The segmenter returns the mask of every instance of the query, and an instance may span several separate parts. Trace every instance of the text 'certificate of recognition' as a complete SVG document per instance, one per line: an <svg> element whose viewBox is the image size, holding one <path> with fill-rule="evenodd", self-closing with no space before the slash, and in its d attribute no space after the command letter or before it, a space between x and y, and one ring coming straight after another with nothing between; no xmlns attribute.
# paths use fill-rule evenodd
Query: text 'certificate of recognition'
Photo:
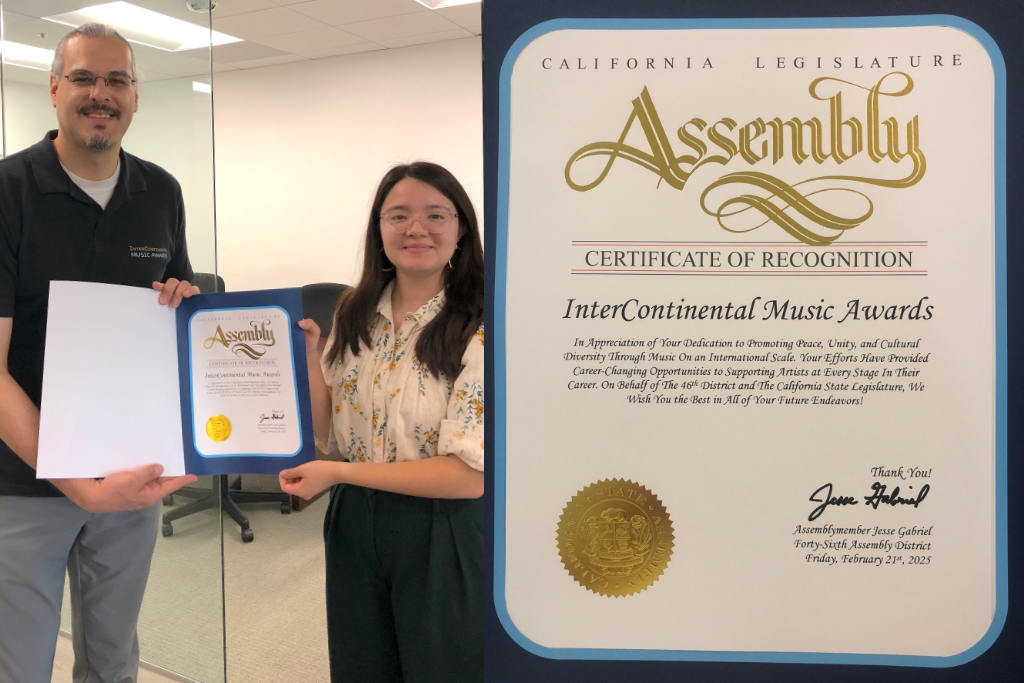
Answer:
<svg viewBox="0 0 1024 683"><path fill-rule="evenodd" d="M294 455L301 445L301 439L296 382L292 381L294 374L290 329L292 323L287 312L279 307L199 310L188 320L189 356L191 377L193 437L196 451L205 457L259 453L271 457Z"/></svg>
<svg viewBox="0 0 1024 683"><path fill-rule="evenodd" d="M809 20L560 20L534 27L512 47L502 68L495 307L496 347L495 601L502 624L522 647L548 657L820 662L950 666L982 653L999 633L1006 610L1005 446L1004 137L1005 66L989 36L956 16Z"/></svg>

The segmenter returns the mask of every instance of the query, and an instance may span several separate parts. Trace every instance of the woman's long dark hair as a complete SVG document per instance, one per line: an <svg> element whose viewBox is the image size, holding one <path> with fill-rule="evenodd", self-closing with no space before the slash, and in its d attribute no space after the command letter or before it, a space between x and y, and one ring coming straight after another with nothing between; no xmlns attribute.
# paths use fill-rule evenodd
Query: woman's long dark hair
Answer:
<svg viewBox="0 0 1024 683"><path fill-rule="evenodd" d="M442 166L429 162L419 161L411 164L396 166L387 172L378 186L367 225L362 276L358 284L341 295L333 316L334 341L328 351L328 363L342 359L346 348L354 355L359 355L360 341L371 346L370 327L382 292L395 276L394 267L384 252L380 231L380 212L385 199L397 183L405 178L413 178L430 185L453 203L457 211L461 234L456 250L444 272L445 305L435 318L421 331L414 352L436 378L442 374L453 380L461 370L461 359L467 345L483 321L484 273L482 246L475 212L467 194L456 178Z"/></svg>

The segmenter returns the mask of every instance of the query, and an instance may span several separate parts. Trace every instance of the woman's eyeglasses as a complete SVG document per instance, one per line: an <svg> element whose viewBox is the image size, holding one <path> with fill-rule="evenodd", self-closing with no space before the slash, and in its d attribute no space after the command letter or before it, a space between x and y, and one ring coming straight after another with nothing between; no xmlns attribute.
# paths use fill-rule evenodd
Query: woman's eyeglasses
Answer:
<svg viewBox="0 0 1024 683"><path fill-rule="evenodd" d="M379 217L383 224L397 231L406 230L418 218L421 224L428 232L435 233L442 232L452 220L458 216L458 212L442 207L432 207L420 212L414 212L400 208L392 209L383 213Z"/></svg>

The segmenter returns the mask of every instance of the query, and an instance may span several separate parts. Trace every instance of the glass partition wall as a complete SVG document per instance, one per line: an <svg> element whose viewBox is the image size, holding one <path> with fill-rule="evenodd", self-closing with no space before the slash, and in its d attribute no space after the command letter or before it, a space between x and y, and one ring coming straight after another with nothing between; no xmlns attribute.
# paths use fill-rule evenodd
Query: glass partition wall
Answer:
<svg viewBox="0 0 1024 683"><path fill-rule="evenodd" d="M176 50L162 49L132 41L137 63L139 106L122 144L126 151L164 167L181 183L185 202L189 253L195 272L216 273L212 107L210 46L208 39L202 47ZM175 521L158 536L149 582L139 622L140 651L144 665L205 683L225 680L222 527L219 499L215 505ZM49 62L55 45L71 27L48 19L103 0L0 0L0 35L3 59L0 65L0 153L10 155L39 141L57 123L48 91ZM131 4L209 29L209 12L193 12L183 0L134 0ZM178 494L160 512L165 512L189 503L196 496L220 494L207 478L195 485L191 496ZM61 630L70 632L67 590ZM69 640L62 649L70 653ZM75 25L86 21L72 18Z"/></svg>

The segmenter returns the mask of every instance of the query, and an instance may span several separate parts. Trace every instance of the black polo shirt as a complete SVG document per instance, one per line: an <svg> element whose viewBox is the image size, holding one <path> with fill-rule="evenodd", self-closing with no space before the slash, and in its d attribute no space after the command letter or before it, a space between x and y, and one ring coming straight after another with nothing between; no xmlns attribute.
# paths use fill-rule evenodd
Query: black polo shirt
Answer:
<svg viewBox="0 0 1024 683"><path fill-rule="evenodd" d="M8 371L38 407L40 400L49 284L51 280L71 280L150 287L152 282L169 278L194 279L185 244L185 218L181 188L169 172L120 150L120 175L105 210L73 183L59 164L52 142L57 131L50 131L41 142L0 161L0 317L14 318L8 360ZM35 473L0 440L0 495L51 496L61 495L48 481L35 479ZM82 362L90 362L87 344L82 348ZM147 331L136 329L137 339L144 340Z"/></svg>

